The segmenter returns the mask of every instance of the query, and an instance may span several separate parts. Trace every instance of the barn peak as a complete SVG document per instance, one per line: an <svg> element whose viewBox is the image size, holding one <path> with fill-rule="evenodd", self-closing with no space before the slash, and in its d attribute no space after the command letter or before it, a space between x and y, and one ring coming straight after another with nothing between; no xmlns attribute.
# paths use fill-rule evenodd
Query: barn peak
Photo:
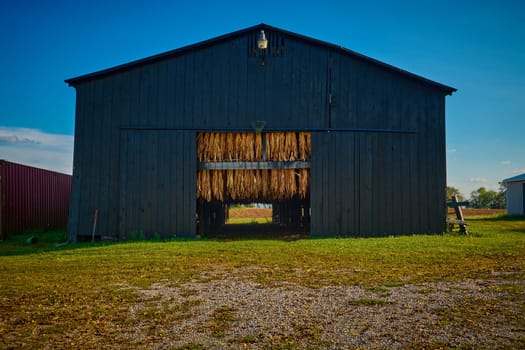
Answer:
<svg viewBox="0 0 525 350"><path fill-rule="evenodd" d="M162 53L109 68L65 80L66 83L73 87L89 81L103 78L144 65L154 63L191 52L200 49L219 44L238 37L253 33L257 33L263 30L267 33L274 33L303 42L330 50L340 52L358 59L416 80L439 90L449 95L457 91L457 89L426 78L351 50L341 46L269 25L265 23L260 24L192 44Z"/></svg>

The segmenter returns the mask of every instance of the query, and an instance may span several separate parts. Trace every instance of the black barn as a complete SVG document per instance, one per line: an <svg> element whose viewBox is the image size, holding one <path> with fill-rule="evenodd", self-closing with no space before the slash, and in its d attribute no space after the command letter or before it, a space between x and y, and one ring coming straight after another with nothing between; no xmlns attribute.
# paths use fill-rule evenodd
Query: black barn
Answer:
<svg viewBox="0 0 525 350"><path fill-rule="evenodd" d="M224 211L233 196L208 202L198 196L197 172L203 169L226 171L233 169L289 169L299 175L299 169L309 169L308 192L299 198L292 194L289 198L273 201L281 216L281 224L298 224L297 215L301 216L311 236L369 236L444 232L446 212L445 98L456 90L341 47L262 24L189 46L65 81L76 89L76 120L71 204L68 228L70 241L95 236L124 240L136 234L185 237L193 238L224 222ZM308 159L267 160L264 155L254 161L202 162L198 155L197 138L204 133L256 133L266 139L270 133L307 133L312 143ZM261 31L265 33L267 48L258 47ZM99 215L94 233L95 211ZM266 198L249 200L269 202Z"/></svg>

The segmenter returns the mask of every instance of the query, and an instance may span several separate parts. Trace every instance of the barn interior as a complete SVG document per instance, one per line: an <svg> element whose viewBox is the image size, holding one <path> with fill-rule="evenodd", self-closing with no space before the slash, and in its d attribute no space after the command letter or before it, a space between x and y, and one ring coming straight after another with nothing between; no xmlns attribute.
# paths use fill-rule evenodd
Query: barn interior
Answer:
<svg viewBox="0 0 525 350"><path fill-rule="evenodd" d="M197 226L197 234L203 237L226 237L235 238L289 236L308 236L310 229L310 178L311 134L307 132L257 132L201 132L197 133ZM228 224L229 212L234 204L265 204L272 207L272 222L261 224Z"/></svg>

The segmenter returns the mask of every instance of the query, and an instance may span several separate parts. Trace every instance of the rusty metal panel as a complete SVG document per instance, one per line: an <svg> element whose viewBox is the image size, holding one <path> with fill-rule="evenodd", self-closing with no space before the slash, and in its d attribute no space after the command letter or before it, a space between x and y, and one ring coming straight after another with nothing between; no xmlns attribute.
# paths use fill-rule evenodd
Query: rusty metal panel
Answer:
<svg viewBox="0 0 525 350"><path fill-rule="evenodd" d="M0 239L4 239L7 235L26 232L32 230L50 230L66 227L68 215L71 186L71 175L64 174L47 170L1 160L0 161Z"/></svg>

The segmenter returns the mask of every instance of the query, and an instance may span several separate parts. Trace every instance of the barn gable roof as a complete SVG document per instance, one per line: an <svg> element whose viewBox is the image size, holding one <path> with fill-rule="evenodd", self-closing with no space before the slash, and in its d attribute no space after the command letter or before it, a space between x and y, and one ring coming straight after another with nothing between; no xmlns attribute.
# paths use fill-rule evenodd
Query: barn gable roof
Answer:
<svg viewBox="0 0 525 350"><path fill-rule="evenodd" d="M425 84L435 88L449 95L458 90L457 89L434 81L364 55L359 53L337 45L295 33L262 23L261 24L223 35L156 55L134 61L106 69L73 78L65 80L66 83L74 87L85 82L106 77L124 71L138 67L142 65L158 62L169 58L178 56L199 49L207 47L233 39L255 31L263 30L268 31L278 32L282 34L307 43L339 52L370 63L388 70L396 72L409 78L417 80Z"/></svg>
<svg viewBox="0 0 525 350"><path fill-rule="evenodd" d="M502 183L519 182L525 182L525 173L509 178L503 180Z"/></svg>

